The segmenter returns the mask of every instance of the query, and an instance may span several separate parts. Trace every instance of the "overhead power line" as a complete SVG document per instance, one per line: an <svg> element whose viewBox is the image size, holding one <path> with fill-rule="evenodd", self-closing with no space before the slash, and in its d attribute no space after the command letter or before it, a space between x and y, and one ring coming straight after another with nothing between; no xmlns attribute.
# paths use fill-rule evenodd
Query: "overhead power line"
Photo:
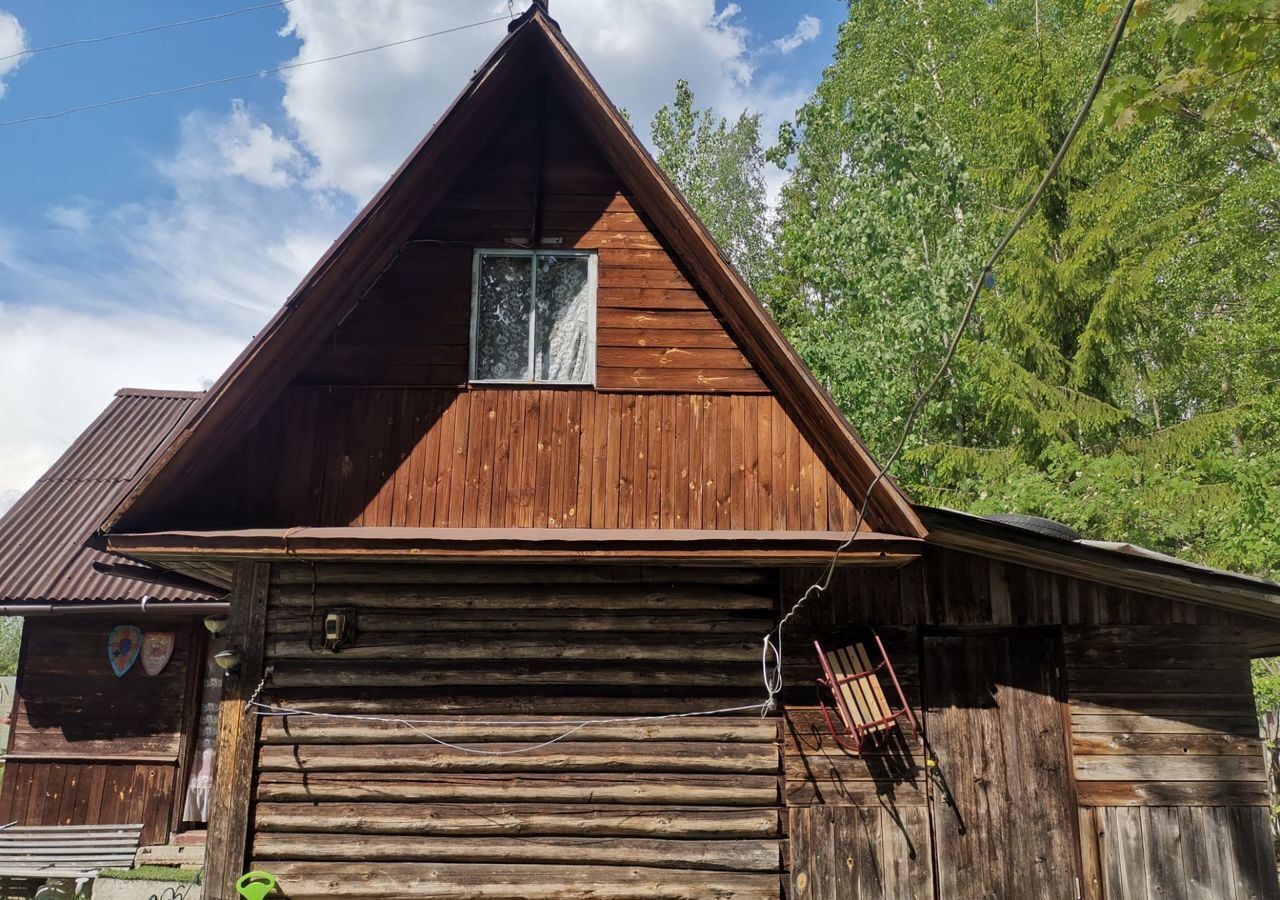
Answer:
<svg viewBox="0 0 1280 900"><path fill-rule="evenodd" d="M14 126L32 122L57 119L77 113L121 105L145 99L176 94L263 76L357 56L490 24L508 21L507 17L501 16L446 29L326 57L290 63L246 73L171 88L163 89L71 108L53 113L33 115L6 121L0 121L0 127Z"/></svg>
<svg viewBox="0 0 1280 900"><path fill-rule="evenodd" d="M0 62L17 57L31 55L76 46L100 43L143 34L208 22L231 17L250 12L283 7L294 0L273 0L273 2L261 4L197 18L155 25L124 32L95 37L78 39L13 53L0 57Z"/></svg>
<svg viewBox="0 0 1280 900"><path fill-rule="evenodd" d="M851 547L865 518L875 491L900 455L914 430L919 414L948 371L975 311L978 298L997 261L1036 208L1049 184L1061 166L1100 92L1137 0L1128 0L1116 22L1096 75L1084 102L1041 180L1007 231L986 260L973 282L968 299L940 366L913 403L905 421L901 437L869 485L849 537L835 550L823 577L809 587L782 618L775 630L765 636L763 653L766 683L771 707L782 688L782 629L807 601L827 590L842 554ZM773 673L769 672L771 658L774 663Z"/></svg>

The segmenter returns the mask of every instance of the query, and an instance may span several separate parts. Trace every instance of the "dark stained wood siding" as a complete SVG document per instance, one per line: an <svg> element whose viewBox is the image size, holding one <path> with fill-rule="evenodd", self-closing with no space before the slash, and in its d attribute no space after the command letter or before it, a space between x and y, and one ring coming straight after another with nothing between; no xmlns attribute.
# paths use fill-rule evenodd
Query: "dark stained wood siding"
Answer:
<svg viewBox="0 0 1280 900"><path fill-rule="evenodd" d="M698 286L691 282L588 135L553 100L541 111L535 96L504 127L489 146L478 151L470 167L438 205L423 220L412 239L365 297L353 302L352 311L298 378L302 383L425 386L460 386L467 383L473 252L475 247L519 248L538 238L540 248L598 251L597 346L596 387L604 391L761 393L766 387Z"/></svg>
<svg viewBox="0 0 1280 900"><path fill-rule="evenodd" d="M931 546L921 561L897 570L849 569L839 572L827 596L806 605L788 627L784 797L791 808L790 881L794 895L811 899L912 896L905 887L892 894L881 880L870 883L845 870L849 844L829 839L841 820L865 821L879 813L881 825L867 827L873 843L855 845L862 863L879 872L907 841L917 849L904 875L912 885L932 878L930 830L914 825L913 810L927 811L927 780L920 746L896 740L890 750L855 758L834 747L814 703L813 637L835 644L858 635L858 626L874 625L884 640L912 707L920 708L920 643L928 633L990 633L991 629L1061 625L1067 702L1061 712L1070 734L1084 898L1274 898L1278 891L1266 805L1266 788L1249 677L1248 634L1271 627L1246 616ZM785 609L821 572L783 569L779 588ZM972 764L943 761L942 776L951 780L974 778ZM1013 861L1031 872L1034 860Z"/></svg>
<svg viewBox="0 0 1280 900"><path fill-rule="evenodd" d="M337 525L420 527L540 527L843 530L856 519L851 499L774 398L767 395L606 394L583 390L489 388L470 390L295 387L205 487L190 527ZM288 460L279 468L260 464L263 459Z"/></svg>
<svg viewBox="0 0 1280 900"><path fill-rule="evenodd" d="M1087 884L1085 898L1124 898L1128 900L1219 900L1223 898L1270 900L1280 895L1276 885L1274 841L1271 830L1269 810L1264 807L1159 806L1081 808L1082 834L1098 862L1098 876Z"/></svg>
<svg viewBox="0 0 1280 900"><path fill-rule="evenodd" d="M171 763L159 763L94 760L41 761L28 759L5 762L3 790L0 794L0 812L7 822L43 826L61 825L144 824L141 842L148 845L165 843L169 835L177 767Z"/></svg>
<svg viewBox="0 0 1280 900"><path fill-rule="evenodd" d="M1062 714L1058 635L1045 629L1011 629L994 633L929 635L923 641L927 709L924 724L937 765L947 785L946 799L931 802L937 881L941 897L1000 897L1009 900L1076 900L1077 857L1075 836L1076 814L1071 793L1069 751Z"/></svg>
<svg viewBox="0 0 1280 900"><path fill-rule="evenodd" d="M540 749L502 754L562 735L583 718L711 709L759 702L759 635L773 619L777 586L768 576L722 570L496 569L432 567L419 583L336 582L319 566L314 585L307 570L280 573L270 592L265 658L274 668L268 695L272 702L314 713L345 713L427 719L414 727L318 717L265 718L257 754L251 864L279 875L286 897L317 896L337 876L345 896L465 893L478 877L491 886L510 884L511 896L716 897L760 900L777 898L781 865L778 721L749 710L724 716L586 727ZM351 646L333 654L319 650L320 613L331 606L354 608L359 635ZM438 745L432 737L496 754L468 753Z"/></svg>
<svg viewBox="0 0 1280 900"><path fill-rule="evenodd" d="M189 714L193 632L190 620L129 620L149 631L173 631L178 639L169 665L157 677L146 676L139 662L121 679L111 671L106 652L109 630L121 621L102 618L30 618L24 623L22 664L17 684L11 742L0 792L0 819L27 825L144 824L143 843L164 843L171 829L183 748L183 730Z"/></svg>
<svg viewBox="0 0 1280 900"><path fill-rule="evenodd" d="M1253 704L1249 664L1243 629L1233 625L1078 626L1066 628L1066 656L1075 767L1081 804L1092 806L1169 806L1264 805L1268 802L1264 767Z"/></svg>

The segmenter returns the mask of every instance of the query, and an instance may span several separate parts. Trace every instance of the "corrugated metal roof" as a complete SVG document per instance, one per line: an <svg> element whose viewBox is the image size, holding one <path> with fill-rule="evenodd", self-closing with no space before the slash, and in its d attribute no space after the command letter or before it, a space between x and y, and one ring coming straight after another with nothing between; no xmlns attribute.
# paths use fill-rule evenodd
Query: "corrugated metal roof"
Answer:
<svg viewBox="0 0 1280 900"><path fill-rule="evenodd" d="M129 602L148 597L155 600L204 600L202 594L96 573L91 566L94 561L119 562L120 558L85 547L86 541L123 496L150 456L163 446L182 417L202 395L194 392L158 391L125 388L117 392L112 402L26 494L0 519L0 601L7 604L68 601Z"/></svg>

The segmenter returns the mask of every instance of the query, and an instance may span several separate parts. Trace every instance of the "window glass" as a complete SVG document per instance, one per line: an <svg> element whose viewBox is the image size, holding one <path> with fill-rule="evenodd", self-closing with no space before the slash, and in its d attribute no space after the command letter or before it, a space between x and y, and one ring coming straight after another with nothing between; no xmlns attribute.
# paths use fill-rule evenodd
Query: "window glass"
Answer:
<svg viewBox="0 0 1280 900"><path fill-rule="evenodd" d="M477 289L475 378L482 380L525 380L529 378L529 350L533 260L527 256L482 255L480 259Z"/></svg>
<svg viewBox="0 0 1280 900"><path fill-rule="evenodd" d="M560 256L539 254L537 258L536 303L534 346L534 379L541 381L580 382L589 380L590 342L590 294L589 259L583 256Z"/></svg>

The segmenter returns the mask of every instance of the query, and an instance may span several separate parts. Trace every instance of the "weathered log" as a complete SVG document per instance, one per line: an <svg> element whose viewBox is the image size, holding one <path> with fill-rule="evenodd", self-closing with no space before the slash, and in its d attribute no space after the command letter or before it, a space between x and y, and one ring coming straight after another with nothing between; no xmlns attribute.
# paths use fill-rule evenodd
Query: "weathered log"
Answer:
<svg viewBox="0 0 1280 900"><path fill-rule="evenodd" d="M613 586L595 589L569 588L538 584L484 588L472 586L430 585L396 586L362 585L357 588L334 588L318 586L314 594L309 586L280 585L272 594L271 606L276 609L307 609L340 606L363 608L479 610L566 610L570 609L676 611L746 610L771 611L775 602L772 595L712 586Z"/></svg>
<svg viewBox="0 0 1280 900"><path fill-rule="evenodd" d="M525 803L586 802L596 804L750 806L768 806L777 803L778 787L776 775L639 774L618 775L575 773L571 776L529 773L515 776L472 774L454 776L406 773L367 773L355 779L348 773L265 772L259 775L256 798L260 801L293 802L305 801L318 802L347 801L416 803L420 802Z"/></svg>
<svg viewBox="0 0 1280 900"><path fill-rule="evenodd" d="M482 772L545 771L582 772L725 772L757 774L776 772L779 763L777 746L766 744L664 743L582 743L570 745L557 744L509 755L479 755L437 745L281 745L261 747L258 764L261 771L352 772L411 771L420 772ZM488 751L521 750L530 745L494 743L473 745L475 749Z"/></svg>
<svg viewBox="0 0 1280 900"><path fill-rule="evenodd" d="M649 722L598 724L584 727L567 738L565 742L695 741L741 743L774 743L778 737L775 721L758 717L708 717ZM304 716L268 716L263 719L260 741L265 744L356 744L429 743L429 738L413 728L396 723L381 721L354 721ZM582 720L563 717L532 718L513 726L505 716L495 723L479 719L426 723L420 726L438 738L456 743L511 742L533 743L559 736Z"/></svg>
<svg viewBox="0 0 1280 900"><path fill-rule="evenodd" d="M492 661L497 653L504 660L573 660L619 662L672 662L715 663L720 662L755 663L759 654L759 642L738 636L714 637L710 636L613 634L605 639L587 639L541 632L498 636L469 633L444 637L428 632L375 632L361 631L354 643L336 652L325 650L318 638L273 638L266 643L269 658L339 662L343 660L434 661Z"/></svg>
<svg viewBox="0 0 1280 900"><path fill-rule="evenodd" d="M272 803L258 803L255 814L256 826L260 832L482 836L663 836L685 838L712 837L773 837L779 832L778 811L774 808L687 808L573 805L524 805L436 804L410 807L403 804L355 803Z"/></svg>
<svg viewBox="0 0 1280 900"><path fill-rule="evenodd" d="M761 614L723 612L711 614L682 611L655 614L618 612L606 615L591 609L557 610L469 610L464 617L448 611L366 608L357 613L360 632L459 632L483 630L487 633L520 631L575 632L618 632L675 634L759 635L770 628L771 617ZM268 614L268 634L272 636L321 633L324 612L290 608L275 608Z"/></svg>
<svg viewBox="0 0 1280 900"><path fill-rule="evenodd" d="M732 585L767 585L772 583L773 573L747 569L694 566L689 567L604 565L580 566L551 565L523 566L513 564L481 566L476 565L369 563L329 563L321 567L281 564L274 578L277 584L309 585L314 581L321 585L335 584L420 584L426 580L434 583L479 584L628 584L645 583L670 584L674 582Z"/></svg>
<svg viewBox="0 0 1280 900"><path fill-rule="evenodd" d="M353 868L349 863L277 862L258 864L277 875L281 895L292 900L326 900L333 897L375 897L384 900L412 900L440 898L456 900L584 900L777 900L779 886L776 874L713 873L630 867L464 865L460 864L386 863L374 871Z"/></svg>
<svg viewBox="0 0 1280 900"><path fill-rule="evenodd" d="M576 718L647 715L707 711L761 703L762 692L757 679L733 694L692 691L682 688L653 687L641 694L621 685L615 695L602 695L603 686L586 695L578 689L567 693L557 693L551 689L530 693L505 692L500 696L479 693L459 695L451 692L448 685L440 686L437 694L421 684L399 689L316 687L273 691L272 698L278 704L301 710L386 716L500 715L506 718L519 718L535 715L562 715Z"/></svg>
<svg viewBox="0 0 1280 900"><path fill-rule="evenodd" d="M253 843L252 856L265 860L312 860L320 862L384 862L483 863L490 864L533 863L558 864L569 858L583 865L644 866L664 869L753 872L777 872L781 866L778 840L670 840L611 838L523 838L517 841L452 837L446 839L396 835L378 836L263 833Z"/></svg>
<svg viewBox="0 0 1280 900"><path fill-rule="evenodd" d="M652 666L640 664L588 664L571 666L505 661L470 667L419 664L369 663L335 659L318 661L285 660L276 662L271 687L415 687L520 687L556 685L623 686L633 689L661 686L728 688L746 685L759 678L758 664L701 666Z"/></svg>

